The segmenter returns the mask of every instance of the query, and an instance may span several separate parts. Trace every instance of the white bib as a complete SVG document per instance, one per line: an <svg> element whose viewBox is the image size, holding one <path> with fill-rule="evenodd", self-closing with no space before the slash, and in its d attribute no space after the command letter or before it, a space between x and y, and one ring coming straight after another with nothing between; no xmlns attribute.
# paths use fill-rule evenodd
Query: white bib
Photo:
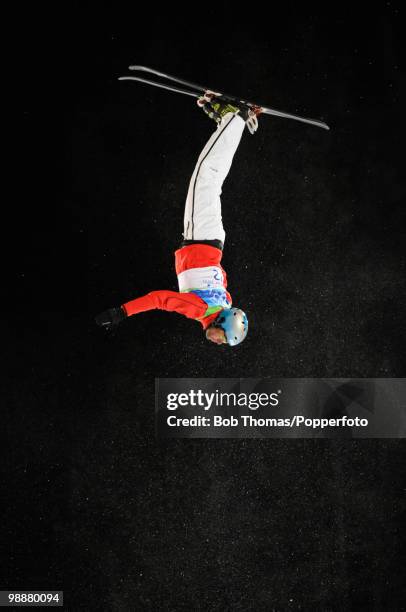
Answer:
<svg viewBox="0 0 406 612"><path fill-rule="evenodd" d="M216 266L207 266L209 267L193 268L184 271L178 275L179 291L182 292L189 291L193 289L209 289L224 286L224 280L223 273L220 267Z"/></svg>

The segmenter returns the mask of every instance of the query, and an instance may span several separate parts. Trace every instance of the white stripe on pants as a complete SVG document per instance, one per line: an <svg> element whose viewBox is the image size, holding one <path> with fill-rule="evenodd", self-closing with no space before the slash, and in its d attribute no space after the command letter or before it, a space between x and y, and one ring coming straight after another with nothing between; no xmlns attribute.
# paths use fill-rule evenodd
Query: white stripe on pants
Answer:
<svg viewBox="0 0 406 612"><path fill-rule="evenodd" d="M184 217L184 231L183 235L185 240L225 240L225 232L222 224L221 201L222 185L230 170L233 158L240 141L245 125L244 120L237 114L227 113L210 138L200 155L190 182L186 203Z"/></svg>

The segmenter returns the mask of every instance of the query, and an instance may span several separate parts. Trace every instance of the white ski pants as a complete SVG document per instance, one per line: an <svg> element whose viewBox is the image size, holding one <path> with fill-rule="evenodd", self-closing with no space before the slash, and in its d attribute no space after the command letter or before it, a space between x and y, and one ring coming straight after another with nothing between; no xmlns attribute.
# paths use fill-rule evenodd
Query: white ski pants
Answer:
<svg viewBox="0 0 406 612"><path fill-rule="evenodd" d="M208 141L199 157L198 161L191 179L187 196L184 217L184 231L183 236L185 240L221 240L224 244L225 234L222 222L221 207L221 201L222 185L230 170L233 158L240 141L245 125L244 120L237 114L227 113Z"/></svg>

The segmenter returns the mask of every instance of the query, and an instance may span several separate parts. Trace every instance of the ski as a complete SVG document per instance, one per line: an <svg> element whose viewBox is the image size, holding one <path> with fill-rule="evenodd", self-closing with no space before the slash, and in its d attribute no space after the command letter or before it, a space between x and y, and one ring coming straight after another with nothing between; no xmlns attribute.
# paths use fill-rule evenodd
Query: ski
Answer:
<svg viewBox="0 0 406 612"><path fill-rule="evenodd" d="M294 120L313 125L328 130L330 129L326 123L320 120L303 117L295 114L289 113L239 98L235 96L206 87L144 66L130 65L129 70L153 75L172 82L185 86L190 89L184 89L171 85L137 76L127 76L119 77L119 81L135 81L150 85L167 90L198 98L208 91L216 96L228 102L237 104L242 103L252 107L261 108L261 113Z"/></svg>
<svg viewBox="0 0 406 612"><path fill-rule="evenodd" d="M164 89L198 98L203 94L196 92L188 91L177 87L171 86L166 85L149 80L137 77L125 76L120 78L117 80L124 81L128 80L131 81L136 81L148 84Z"/></svg>

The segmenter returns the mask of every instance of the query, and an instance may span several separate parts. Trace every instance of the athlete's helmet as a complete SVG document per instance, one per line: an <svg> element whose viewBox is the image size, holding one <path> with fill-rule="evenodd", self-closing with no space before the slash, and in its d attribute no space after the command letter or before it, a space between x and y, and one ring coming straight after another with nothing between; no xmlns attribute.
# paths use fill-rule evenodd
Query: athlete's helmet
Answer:
<svg viewBox="0 0 406 612"><path fill-rule="evenodd" d="M243 341L247 335L248 331L248 320L246 314L241 310L237 308L233 308L229 309L223 309L213 323L213 326L218 327L224 330L227 342L231 346L237 345Z"/></svg>

